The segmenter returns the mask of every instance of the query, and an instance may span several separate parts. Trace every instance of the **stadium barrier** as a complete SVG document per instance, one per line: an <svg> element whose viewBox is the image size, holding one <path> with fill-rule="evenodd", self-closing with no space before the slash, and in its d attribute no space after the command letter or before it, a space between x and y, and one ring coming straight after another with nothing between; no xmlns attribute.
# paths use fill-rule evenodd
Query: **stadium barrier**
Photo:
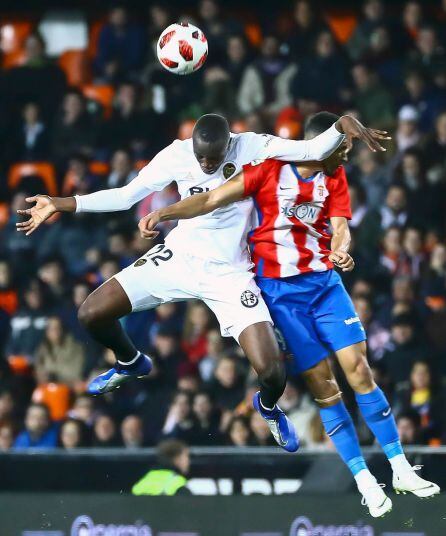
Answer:
<svg viewBox="0 0 446 536"><path fill-rule="evenodd" d="M315 495L268 497L251 496L213 497L135 497L124 495L104 493L68 494L2 494L0 499L1 536L444 536L446 532L446 496L441 496L431 501L421 501L413 497L395 497L393 511L383 519L376 520L366 515L357 495L350 494L327 496Z"/></svg>
<svg viewBox="0 0 446 536"><path fill-rule="evenodd" d="M254 494L279 495L290 493L318 493L325 494L355 491L355 484L350 474L336 453L312 449L300 449L296 455L287 453L276 447L262 448L217 447L213 448L191 448L190 487L195 494L208 495L250 495ZM133 484L156 464L155 449L90 449L38 451L19 451L0 454L0 492L106 492L129 493ZM446 447L408 447L406 451L412 464L423 465L421 474L446 489ZM364 448L365 456L372 471L379 481L391 487L391 473L389 465L379 448Z"/></svg>

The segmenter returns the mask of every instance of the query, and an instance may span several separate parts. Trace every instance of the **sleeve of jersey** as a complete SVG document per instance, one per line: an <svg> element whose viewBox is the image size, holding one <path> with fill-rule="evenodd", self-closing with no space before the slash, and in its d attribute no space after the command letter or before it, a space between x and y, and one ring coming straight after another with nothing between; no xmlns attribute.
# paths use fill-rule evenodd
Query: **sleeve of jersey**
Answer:
<svg viewBox="0 0 446 536"><path fill-rule="evenodd" d="M285 161L308 161L310 160L319 161L323 160L332 154L339 146L346 137L336 129L334 124L329 129L314 138L310 140L290 140L270 135L258 135L257 145L258 143L257 153L253 159L264 159L273 158Z"/></svg>
<svg viewBox="0 0 446 536"><path fill-rule="evenodd" d="M264 176L266 170L265 169L268 165L270 161L266 161L259 164L250 164L243 166L244 186L244 196L247 197L253 195L258 191L260 183L261 177Z"/></svg>
<svg viewBox="0 0 446 536"><path fill-rule="evenodd" d="M342 165L330 180L330 189L328 213L328 217L344 217L350 220L352 216L351 209L350 198L347 179L344 167Z"/></svg>
<svg viewBox="0 0 446 536"><path fill-rule="evenodd" d="M168 158L171 152L169 146L161 152L139 172L138 176L125 186L118 188L103 190L90 194L80 196L76 195L76 212L109 212L127 210L154 191L159 191L172 182L173 178L169 171L168 162Z"/></svg>

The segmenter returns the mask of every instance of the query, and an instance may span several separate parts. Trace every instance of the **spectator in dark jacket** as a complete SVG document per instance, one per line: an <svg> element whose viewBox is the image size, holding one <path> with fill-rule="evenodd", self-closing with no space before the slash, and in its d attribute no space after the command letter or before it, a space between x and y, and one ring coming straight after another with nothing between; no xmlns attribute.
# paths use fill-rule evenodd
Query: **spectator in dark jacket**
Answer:
<svg viewBox="0 0 446 536"><path fill-rule="evenodd" d="M145 55L146 41L142 27L138 24L130 21L128 12L124 4L112 8L109 13L109 21L102 29L99 38L97 55L94 64L97 76L109 82L117 82L129 77L136 77L138 72L142 67Z"/></svg>

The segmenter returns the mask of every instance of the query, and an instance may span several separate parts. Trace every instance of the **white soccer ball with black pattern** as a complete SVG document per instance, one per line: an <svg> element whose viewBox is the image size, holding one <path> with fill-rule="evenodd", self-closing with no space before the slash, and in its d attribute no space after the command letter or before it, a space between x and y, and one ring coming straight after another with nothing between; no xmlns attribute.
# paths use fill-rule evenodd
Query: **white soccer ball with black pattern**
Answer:
<svg viewBox="0 0 446 536"><path fill-rule="evenodd" d="M157 55L160 62L163 67L174 74L181 75L190 74L200 68L205 63L208 52L208 45L207 40L203 32L199 28L189 23L185 22L171 24L161 34L157 44Z"/></svg>

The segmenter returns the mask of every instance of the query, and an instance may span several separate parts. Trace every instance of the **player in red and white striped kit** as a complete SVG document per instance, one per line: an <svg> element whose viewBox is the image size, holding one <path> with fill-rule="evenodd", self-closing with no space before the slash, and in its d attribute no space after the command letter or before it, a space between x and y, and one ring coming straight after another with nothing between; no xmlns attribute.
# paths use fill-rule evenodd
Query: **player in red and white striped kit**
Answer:
<svg viewBox="0 0 446 536"><path fill-rule="evenodd" d="M143 236L150 237L156 224L160 221L191 218L252 196L258 219L257 225L249 235L257 282L273 319L293 356L293 372L303 374L319 406L322 422L340 455L351 471L372 516L380 517L392 509L392 503L368 469L362 454L352 420L343 402L341 393L326 358L335 353L356 396L357 403L366 422L382 447L393 469L393 484L397 492L411 492L420 497L429 497L439 493L439 486L418 477L404 455L390 406L384 394L374 381L366 356L366 335L352 303L334 266L344 271L351 271L355 264L348 252L350 236L347 220L351 218L350 202L344 168L340 165L345 157L345 148L341 147L324 162L289 163L272 160L251 163L243 168L243 172L215 190L194 196L143 218L139 224ZM306 126L306 136L310 138L332 125L339 117L323 112L312 117Z"/></svg>

